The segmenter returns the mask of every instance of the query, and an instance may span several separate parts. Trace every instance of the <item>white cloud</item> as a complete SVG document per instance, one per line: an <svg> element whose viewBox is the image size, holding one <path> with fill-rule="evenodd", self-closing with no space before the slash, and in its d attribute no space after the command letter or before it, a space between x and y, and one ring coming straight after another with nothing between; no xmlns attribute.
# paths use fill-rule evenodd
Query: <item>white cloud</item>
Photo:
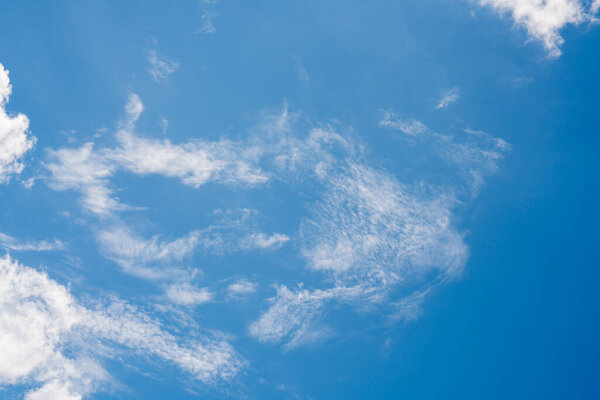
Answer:
<svg viewBox="0 0 600 400"><path fill-rule="evenodd" d="M21 159L33 146L36 142L36 138L28 135L29 119L23 114L9 115L5 108L12 92L12 88L9 78L9 72L0 62L0 184L9 181L11 175L21 173L24 167Z"/></svg>
<svg viewBox="0 0 600 400"><path fill-rule="evenodd" d="M54 190L76 190L83 196L83 208L99 216L108 216L117 211L132 209L115 199L110 184L110 178L119 170L125 170L138 175L156 174L181 179L182 183L197 188L210 181L228 184L257 185L266 183L269 179L269 175L263 172L257 165L261 149L226 140L211 142L194 141L182 144L173 144L168 139L161 140L144 138L135 134L135 123L143 111L143 104L137 95L132 93L125 108L126 116L115 136L120 146L113 148L103 148L95 149L93 143L86 143L79 148L66 148L49 151L49 160L45 165L50 173L49 184Z"/></svg>
<svg viewBox="0 0 600 400"><path fill-rule="evenodd" d="M470 191L472 195L477 194L486 176L496 173L499 168L499 163L512 147L502 139L492 137L485 132L466 129L466 138L455 135L440 134L433 131L420 121L412 120L414 125L419 127L418 139L432 148L433 155L438 155L451 164L454 170L464 177L470 185ZM407 122L388 110L378 125L401 131L405 133Z"/></svg>
<svg viewBox="0 0 600 400"><path fill-rule="evenodd" d="M44 240L40 241L20 241L13 237L4 233L0 233L0 246L6 249L16 251L43 251L60 250L64 249L64 245L61 241L56 239L52 241L48 241Z"/></svg>
<svg viewBox="0 0 600 400"><path fill-rule="evenodd" d="M288 342L297 344L310 342L310 338L316 340L321 337L315 334L311 327L317 317L328 302L332 301L351 302L363 296L364 290L360 287L349 288L339 287L323 290L318 289L313 291L304 290L292 291L283 285L277 288L277 295L271 300L273 304L258 320L251 324L249 328L250 334L256 337L259 341L275 343L286 337L290 338Z"/></svg>
<svg viewBox="0 0 600 400"><path fill-rule="evenodd" d="M458 88L454 88L443 94L443 95L436 107L436 109L442 109L447 107L451 104L456 102L459 98L459 90Z"/></svg>
<svg viewBox="0 0 600 400"><path fill-rule="evenodd" d="M94 151L92 143L87 143L79 148L66 148L53 151L49 151L49 160L45 165L51 174L49 182L50 187L56 190L75 190L83 196L83 207L92 213L102 216L108 215L114 211L127 209L127 207L121 204L117 199L113 198L113 192L109 187L109 178L115 171L115 166L106 160L101 153Z"/></svg>
<svg viewBox="0 0 600 400"><path fill-rule="evenodd" d="M217 15L215 11L209 10L205 10L202 15L201 20L201 27L195 32L198 34L212 34L216 32L216 29L214 25L214 19Z"/></svg>
<svg viewBox="0 0 600 400"><path fill-rule="evenodd" d="M177 145L169 141L143 138L134 132L134 124L144 108L139 98L132 96L125 119L116 135L118 147L94 150L95 163L106 168L107 173L90 179L88 185L108 188L108 178L117 170L126 170L137 175L158 174L179 179L186 185L198 187L209 181L229 184L258 185L277 178L283 183L309 182L319 187L320 200L309 206L310 214L301 224L299 247L308 267L322 278L322 284L306 290L293 290L281 285L269 309L250 327L250 333L264 342L286 340L288 348L318 340L331 334L328 328L319 326L319 319L327 310L324 305L334 302L360 307L393 303L407 310L405 315L415 315L419 302L409 300L438 282L449 280L460 274L469 254L462 235L454 223L454 210L460 202L458 198L465 183L471 188L479 187L485 175L496 172L498 163L508 148L506 143L480 132L469 132L467 139L459 140L453 136L437 134L417 120L400 120L391 111L385 114L380 126L399 130L414 137L416 143L429 143L434 155L448 162L448 171L464 178L458 185L452 178L446 187L427 184L425 179L406 185L387 171L368 165L363 144L352 139L352 134L342 135L329 125L313 127L303 136L293 131L297 116L285 106L280 114L268 118L252 132L246 141L189 142ZM177 304L192 305L209 300L210 294L192 285L194 271L181 264L199 248L219 252L280 247L290 239L281 233L267 234L248 227L243 216L240 221L221 222L172 241L162 241L156 236L146 240L119 225L99 230L98 240L105 255L118 263L128 272L159 281L167 291L167 297ZM233 286L227 289L230 295L245 288ZM63 174L53 174L58 181Z"/></svg>
<svg viewBox="0 0 600 400"><path fill-rule="evenodd" d="M194 231L180 238L170 241L160 241L158 235L148 239L144 239L136 235L127 228L122 226L115 226L110 229L100 231L97 236L100 247L106 257L114 261L122 267L125 272L148 279L158 280L182 274L182 270L172 263L178 262L191 255L202 242L200 231Z"/></svg>
<svg viewBox="0 0 600 400"><path fill-rule="evenodd" d="M243 296L247 294L254 293L257 289L257 284L249 281L245 279L240 279L233 283L228 286L227 290L230 297L236 297Z"/></svg>
<svg viewBox="0 0 600 400"><path fill-rule="evenodd" d="M168 129L169 123L168 119L163 116L160 116L159 121L159 125L164 136L165 134L166 136Z"/></svg>
<svg viewBox="0 0 600 400"><path fill-rule="evenodd" d="M466 194L475 194L484 177L497 171L499 162L511 146L482 132L469 131L462 138L434 133L419 121L398 119L392 112L387 112L379 125L401 131L411 136L435 156L447 162L446 172L453 179L446 179L447 186L428 184L422 179L416 179L417 183L405 184L387 171L369 166L361 155L352 152L361 145L345 144L345 153L336 152L337 157L330 155L328 173L316 177L324 185L321 199L310 207L309 217L302 221L300 232L300 248L308 267L322 276L322 284L313 289L279 287L270 307L249 328L251 334L261 341L268 342L286 341L285 348L292 348L332 335L331 331L319 325L319 320L333 308L330 303L347 304L359 308L393 306L393 318L414 319L418 315L420 304L433 287L461 275L469 254L461 232L455 225L455 209L462 203L463 185L470 189ZM319 155L328 153L328 148L321 145ZM297 146L301 153L308 147ZM458 181L453 174L463 178ZM295 159L304 159L302 154Z"/></svg>
<svg viewBox="0 0 600 400"><path fill-rule="evenodd" d="M173 303L188 306L193 306L212 301L214 295L206 288L198 288L184 282L183 284L177 284L169 286L166 292L167 296Z"/></svg>
<svg viewBox="0 0 600 400"><path fill-rule="evenodd" d="M398 118L398 116L390 111L385 111L384 116L379 122L379 126L392 128L400 131L408 135L415 136L419 135L427 131L427 127L420 121L413 119L408 119L406 120Z"/></svg>
<svg viewBox="0 0 600 400"><path fill-rule="evenodd" d="M253 233L247 237L243 246L248 248L269 249L274 249L278 248L282 246L290 240L288 236L283 234L277 233L271 235L267 235L261 232L259 233Z"/></svg>
<svg viewBox="0 0 600 400"><path fill-rule="evenodd" d="M271 306L250 328L250 333L261 341L274 342L286 339L288 348L322 337L312 328L329 302L345 303L363 307L368 304L381 304L399 289L410 296L414 288L421 288L435 282L449 280L460 274L469 255L462 234L451 224L452 210L456 203L452 196L418 187L410 187L402 184L388 174L359 164L352 164L347 171L331 179L330 185L321 201L313 206L310 218L303 221L301 229L302 252L310 268L324 275L324 282L334 282L333 288L293 291L280 286Z"/></svg>
<svg viewBox="0 0 600 400"><path fill-rule="evenodd" d="M154 50L149 50L148 62L150 65L148 70L152 77L155 82L165 81L167 78L179 68L179 63L170 59L164 55L160 55Z"/></svg>
<svg viewBox="0 0 600 400"><path fill-rule="evenodd" d="M87 308L77 302L65 288L38 271L18 264L6 257L0 260L0 376L0 384L12 385L30 382L40 386L27 394L27 399L78 399L100 388L110 377L100 364L105 357L119 359L113 355L119 353L141 357L155 357L168 363L173 364L202 382L208 383L232 377L244 364L229 345L221 340L210 340L193 337L177 338L161 328L160 324L130 305L120 302L114 302L108 305ZM77 354L76 358L71 358L66 354Z"/></svg>
<svg viewBox="0 0 600 400"><path fill-rule="evenodd" d="M253 160L256 156L251 149L247 149L227 140L209 143L199 141L186 143L181 145L174 145L168 139L160 140L143 138L127 131L120 131L117 135L120 147L107 152L107 157L122 168L139 175L158 174L163 176L180 178L184 184L197 188L209 181L218 181L223 183L255 185L264 183L268 180L268 176L253 165Z"/></svg>
<svg viewBox="0 0 600 400"><path fill-rule="evenodd" d="M304 254L311 269L333 272L337 280L345 285L367 284L371 286L384 287L422 275L436 269L445 274L453 276L459 273L466 259L467 252L461 236L451 225L451 210L455 203L452 196L445 194L429 194L427 188L416 188L401 184L392 175L358 164L352 166L341 176L336 178L322 200L313 208L311 218L303 222L301 234L304 240Z"/></svg>
<svg viewBox="0 0 600 400"><path fill-rule="evenodd" d="M478 0L479 4L490 7L502 14L510 14L515 23L525 28L531 38L540 41L544 46L551 57L557 57L561 55L561 45L565 42L559 32L566 26L572 24L576 25L593 20L595 14L600 6L598 0L595 0L593 4L586 0Z"/></svg>

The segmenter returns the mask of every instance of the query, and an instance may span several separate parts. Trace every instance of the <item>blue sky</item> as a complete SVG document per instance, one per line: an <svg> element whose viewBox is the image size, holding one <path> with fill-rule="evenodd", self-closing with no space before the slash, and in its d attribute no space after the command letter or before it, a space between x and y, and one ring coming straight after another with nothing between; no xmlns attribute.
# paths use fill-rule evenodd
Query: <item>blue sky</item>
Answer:
<svg viewBox="0 0 600 400"><path fill-rule="evenodd" d="M598 398L600 364L598 270L598 194L600 1L580 0L477 0L245 2L209 0L169 2L3 2L0 22L0 397L8 399L281 399Z"/></svg>

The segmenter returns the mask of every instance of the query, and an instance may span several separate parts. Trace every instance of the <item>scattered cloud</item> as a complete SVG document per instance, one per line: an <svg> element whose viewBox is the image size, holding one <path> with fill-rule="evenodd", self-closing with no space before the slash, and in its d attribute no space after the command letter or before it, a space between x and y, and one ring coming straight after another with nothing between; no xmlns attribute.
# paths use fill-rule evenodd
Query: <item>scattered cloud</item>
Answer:
<svg viewBox="0 0 600 400"><path fill-rule="evenodd" d="M213 293L206 288L198 288L188 284L176 284L168 287L166 294L167 296L173 303L186 306L193 306L212 301L213 297Z"/></svg>
<svg viewBox="0 0 600 400"><path fill-rule="evenodd" d="M116 355L126 349L141 358L151 357L176 366L201 382L208 383L231 378L245 363L234 351L229 344L221 340L197 337L177 338L163 329L158 322L129 304L118 301L89 308L76 301L66 288L36 270L21 265L6 257L0 260L0 352L4 355L0 360L0 384L9 385L32 383L34 388L26 395L27 399L45 399L49 398L78 399L104 388L112 379L102 365L104 359L120 359Z"/></svg>
<svg viewBox="0 0 600 400"><path fill-rule="evenodd" d="M143 111L143 104L137 95L132 93L125 108L125 118L115 135L118 145L114 148L103 148L95 149L93 143L89 142L78 148L66 148L49 151L49 160L44 164L50 173L49 184L54 190L76 190L82 195L84 208L96 215L107 216L115 212L131 209L131 207L120 203L113 195L113 190L110 186L110 177L119 170L125 170L138 175L158 174L163 176L179 178L184 184L197 188L210 181L216 181L229 184L256 185L263 184L269 180L269 176L256 165L261 149L254 147L247 147L240 143L227 140L212 142L193 141L182 144L174 144L168 139L160 140L140 137L135 132L135 124Z"/></svg>
<svg viewBox="0 0 600 400"><path fill-rule="evenodd" d="M289 339L288 344L293 343L297 344L310 342L309 337L317 340L318 337L311 328L327 303L333 301L351 302L362 297L364 291L359 287L351 288L339 287L323 290L318 289L313 291L303 290L293 291L284 286L279 286L275 297L271 299L272 305L260 318L249 326L249 332L260 341L274 343L278 342L285 338Z"/></svg>
<svg viewBox="0 0 600 400"><path fill-rule="evenodd" d="M282 246L290 240L288 236L283 234L277 233L271 235L267 235L261 232L251 234L246 238L243 247L249 248L268 249L274 249L278 248Z"/></svg>
<svg viewBox="0 0 600 400"><path fill-rule="evenodd" d="M451 104L456 102L459 98L459 90L458 88L454 88L444 93L442 97L438 103L436 107L436 109L442 109L446 108Z"/></svg>
<svg viewBox="0 0 600 400"><path fill-rule="evenodd" d="M417 136L427 131L427 127L420 121L413 119L400 119L397 115L390 111L385 111L383 118L379 122L379 126L392 128L400 131L405 134L413 136Z"/></svg>
<svg viewBox="0 0 600 400"><path fill-rule="evenodd" d="M511 145L499 138L495 138L484 132L469 129L465 129L466 137L460 137L456 135L441 134L433 131L420 121L413 120L412 124L419 127L419 139L428 146L432 156L437 155L451 164L454 168L448 172L453 171L460 174L469 183L471 195L476 195L484 181L485 177L496 173L499 169L499 163L511 149ZM383 127L394 129L405 133L407 122L391 112L387 112L379 125Z"/></svg>
<svg viewBox="0 0 600 400"><path fill-rule="evenodd" d="M169 123L168 119L163 116L160 116L159 121L159 125L162 133L165 135L167 134Z"/></svg>
<svg viewBox="0 0 600 400"><path fill-rule="evenodd" d="M135 123L144 109L140 98L132 94L126 108L126 115L115 135L118 146L96 149L89 143L78 149L64 149L53 152L53 162L47 164L53 187L75 189L84 195L84 208L95 210L89 205L102 204L112 212L128 209L112 193L109 180L118 169L138 175L155 174L178 179L184 184L196 188L208 182L254 188L276 179L283 184L308 182L318 188L319 200L307 206L309 214L300 223L298 246L308 268L316 277L313 288L292 289L280 284L270 306L249 328L251 334L263 342L284 342L289 349L328 338L334 333L319 320L332 309L327 304L345 304L360 308L394 306L396 315L408 319L418 314L418 308L430 287L459 277L468 257L468 249L455 222L455 210L462 202L462 186L470 187L469 194L475 195L486 176L497 172L499 162L511 146L482 132L469 131L459 138L434 132L418 120L400 118L391 111L386 111L379 125L412 136L415 143L425 143L432 155L448 164L447 173L461 177L460 182L450 178L447 185L428 184L426 178L405 184L386 169L367 163L365 146L350 135L343 135L330 125L309 126L305 135L296 131L297 116L285 105L280 113L268 116L242 141L220 140L212 142L192 141L181 144L142 137L135 132ZM279 248L291 239L282 233L264 233L248 221L249 214L243 211L238 218L226 211L214 214L223 220L173 240L162 240L156 235L147 240L111 217L111 225L98 231L98 242L105 256L119 264L126 272L155 281L166 290L166 297L175 304L191 306L212 300L212 291L193 285L195 270L184 264L199 249L216 253ZM229 296L240 295L253 286L237 282L227 289ZM101 193L100 200L93 203L91 194ZM76 168L72 160L82 163L82 168Z"/></svg>
<svg viewBox="0 0 600 400"><path fill-rule="evenodd" d="M29 120L27 116L23 114L9 115L5 108L10 98L12 92L12 88L9 77L9 72L0 62L0 184L8 182L12 175L21 173L24 168L22 160L23 156L35 145L36 138L28 134Z"/></svg>
<svg viewBox="0 0 600 400"><path fill-rule="evenodd" d="M310 78L308 72L305 67L302 61L298 57L294 56L293 58L296 64L297 75L299 80L303 87L308 87L310 82Z"/></svg>
<svg viewBox="0 0 600 400"><path fill-rule="evenodd" d="M0 233L0 247L4 247L6 249L14 251L42 251L63 250L65 247L63 243L59 240L55 239L51 241L41 240L43 241L26 241L24 242L17 239L12 236L2 233Z"/></svg>
<svg viewBox="0 0 600 400"><path fill-rule="evenodd" d="M231 284L227 287L227 291L230 297L240 297L252 293L254 293L257 289L258 283L251 282L245 279L240 279L235 282Z"/></svg>
<svg viewBox="0 0 600 400"><path fill-rule="evenodd" d="M113 197L113 192L110 188L108 179L115 171L115 166L105 159L102 154L94 152L93 143L86 143L79 148L65 148L57 150L50 150L48 160L45 165L51 175L48 183L51 188L61 191L68 190L74 190L80 193L83 199L83 208L97 215L105 216L117 210L124 210L128 208Z"/></svg>
<svg viewBox="0 0 600 400"><path fill-rule="evenodd" d="M149 68L148 70L150 74L155 82L160 82L165 80L173 73L179 68L179 63L168 58L167 56L158 54L155 50L150 50L148 58Z"/></svg>
<svg viewBox="0 0 600 400"><path fill-rule="evenodd" d="M558 57L562 54L560 47L565 42L560 32L566 25L577 25L587 22L591 22L595 19L594 15L598 12L600 5L598 0L591 3L587 0L478 0L479 5L491 7L500 14L509 14L516 24L526 29L531 38L541 42L546 49L550 57Z"/></svg>
<svg viewBox="0 0 600 400"><path fill-rule="evenodd" d="M212 34L216 32L216 29L214 25L214 19L218 14L213 10L205 10L202 15L201 20L201 27L195 31L198 34Z"/></svg>
<svg viewBox="0 0 600 400"><path fill-rule="evenodd" d="M185 274L176 264L192 254L202 242L201 232L195 231L172 241L160 241L158 235L146 240L136 235L129 229L123 226L113 226L109 229L100 231L97 236L99 245L104 255L122 267L124 271L130 274L152 280L159 280ZM164 267L169 264L169 268Z"/></svg>
<svg viewBox="0 0 600 400"><path fill-rule="evenodd" d="M507 143L481 132L465 132L466 138L459 142L453 136L436 134L419 121L398 119L392 112L386 112L379 125L400 131L429 144L434 155L448 163L463 179L458 183L448 179L448 186L428 184L423 180L409 184L404 183L388 171L368 165L360 154L352 151L362 146L345 143L346 153L336 152L337 156L329 158L328 174L316 175L323 188L321 199L309 207L309 216L303 219L299 232L301 252L309 269L322 276L324 287L291 289L284 285L279 286L270 306L249 328L250 333L259 340L265 342L284 342L287 349L313 342L332 335L331 331L318 322L334 308L330 304L346 304L357 308L394 306L393 318L414 319L418 314L420 305L432 287L460 276L470 254L462 234L454 224L455 210L463 201L458 196L462 191L455 185L467 185L470 194L481 185L484 176L495 173L500 160L509 148ZM327 153L326 148L320 147L321 152Z"/></svg>

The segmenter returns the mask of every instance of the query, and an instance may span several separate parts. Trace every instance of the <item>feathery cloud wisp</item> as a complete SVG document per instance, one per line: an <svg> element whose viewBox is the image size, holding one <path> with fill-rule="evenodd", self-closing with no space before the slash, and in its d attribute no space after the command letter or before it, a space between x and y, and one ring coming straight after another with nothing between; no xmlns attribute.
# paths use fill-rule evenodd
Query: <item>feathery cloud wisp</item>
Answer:
<svg viewBox="0 0 600 400"><path fill-rule="evenodd" d="M150 50L148 58L149 68L148 70L154 81L157 82L164 81L173 73L179 68L179 63L170 59L164 55L160 55L154 50Z"/></svg>

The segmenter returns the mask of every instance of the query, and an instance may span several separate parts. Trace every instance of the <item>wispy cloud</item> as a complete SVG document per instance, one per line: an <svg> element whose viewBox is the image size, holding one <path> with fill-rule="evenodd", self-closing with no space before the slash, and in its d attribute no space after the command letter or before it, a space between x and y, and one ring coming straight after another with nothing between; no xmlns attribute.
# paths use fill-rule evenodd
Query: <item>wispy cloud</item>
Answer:
<svg viewBox="0 0 600 400"><path fill-rule="evenodd" d="M331 331L318 322L334 307L328 306L333 303L349 304L355 307L394 305L393 318L416 318L422 300L432 287L442 282L448 282L461 274L469 255L462 233L452 221L456 218L454 209L465 200L458 197L463 191L456 185L466 185L469 194L473 193L472 188L481 184L484 176L496 172L498 163L508 148L507 144L482 132L469 132L463 141L458 141L451 136L436 134L418 120L402 120L390 111L385 114L380 126L397 130L430 144L429 148L433 155L447 162L449 171L456 171L465 178L458 183L453 180L446 187L427 183L422 179L416 184L402 182L390 172L370 165L353 150L362 146L348 143L343 147L347 150L329 159L328 174L317 176L323 187L322 198L311 206L309 216L302 221L299 234L301 252L309 268L322 276L323 284L312 289L302 287L298 289L279 286L269 308L249 328L251 334L261 341L270 342L285 341L286 348L292 348L332 335ZM325 148L320 150L327 155Z"/></svg>
<svg viewBox="0 0 600 400"><path fill-rule="evenodd" d="M214 19L218 14L213 10L205 10L202 15L201 20L201 26L196 31L197 34L212 34L216 32L216 29L214 25Z"/></svg>
<svg viewBox="0 0 600 400"><path fill-rule="evenodd" d="M427 127L420 121L413 119L402 119L392 112L388 110L384 112L383 118L379 122L379 126L392 128L400 131L408 135L415 136L423 133L427 131Z"/></svg>
<svg viewBox="0 0 600 400"><path fill-rule="evenodd" d="M475 194L484 177L497 171L499 162L509 147L506 142L472 130L459 140L453 136L438 134L418 120L400 118L391 111L386 112L379 126L412 135L411 141L428 143L427 151L447 164L446 172L461 177L460 183L450 178L446 187L427 182L425 178L406 184L392 173L367 161L365 145L350 135L343 135L328 124L312 125L304 132L296 132L297 115L285 105L280 113L266 116L250 133L245 141L220 140L213 142L192 141L176 145L169 141L145 138L135 133L135 123L144 109L138 96L132 96L126 108L126 115L115 136L119 146L91 151L82 158L83 166L91 158L98 171L83 173L93 179L76 178L73 187L84 194L84 206L87 186L109 188L110 178L118 170L128 171L136 175L157 174L178 179L185 185L199 187L209 181L239 187L258 187L276 179L283 184L308 182L318 188L319 200L307 206L309 215L302 220L298 234L300 251L309 269L315 276L314 287L293 289L280 285L270 307L249 328L252 335L266 342L285 341L288 349L328 337L333 332L318 322L329 310L328 304L341 303L359 307L395 304L409 315L416 315L418 293L427 293L430 287L460 275L468 257L468 250L461 231L455 225L455 208L465 200L463 186L469 188L468 193ZM289 236L279 233L265 233L241 217L228 222L229 212L222 212L223 221L201 228L174 240L163 240L158 235L147 239L128 228L113 224L98 231L98 240L105 256L115 261L126 271L155 281L166 290L166 298L179 305L195 305L212 299L212 290L199 288L193 281L194 270L187 267L185 261L199 249L217 252L247 251L253 249L276 249L289 241ZM70 170L58 173L49 165L55 185L69 183ZM245 290L243 285L228 287L229 295ZM104 199L115 199L110 190Z"/></svg>
<svg viewBox="0 0 600 400"><path fill-rule="evenodd" d="M21 173L24 168L22 160L23 156L35 145L36 138L28 134L29 120L25 114L8 115L5 108L12 92L12 88L9 78L9 72L0 62L0 184L9 182L11 175Z"/></svg>
<svg viewBox="0 0 600 400"><path fill-rule="evenodd" d="M197 188L210 181L216 181L229 184L259 185L268 181L270 177L257 166L257 158L261 149L254 147L248 147L232 141L224 140L213 142L194 141L181 144L174 144L168 139L160 140L140 137L135 132L135 123L143 111L143 104L137 95L132 94L125 108L126 114L115 136L119 145L114 148L103 148L95 149L93 143L86 143L78 148L66 148L49 151L49 160L44 164L50 173L49 185L56 190L75 190L82 194L85 209L97 215L107 216L116 211L122 211L132 208L119 202L113 195L113 191L110 186L110 177L119 170L125 170L138 175L157 174L181 179L184 184Z"/></svg>
<svg viewBox="0 0 600 400"><path fill-rule="evenodd" d="M21 241L11 236L0 232L0 246L6 249L16 251L42 251L63 250L65 247L63 243L59 240L55 239L51 241L44 240L40 241Z"/></svg>
<svg viewBox="0 0 600 400"><path fill-rule="evenodd" d="M510 150L511 146L502 139L493 137L482 131L466 129L462 136L437 133L428 128L423 122L412 120L414 125L419 127L419 134L418 139L429 147L430 155L440 157L450 163L453 168L447 172L453 171L460 174L470 185L470 194L477 194L486 177L497 172L499 168L499 163ZM388 111L379 125L406 133L406 120L400 118L395 114Z"/></svg>
<svg viewBox="0 0 600 400"><path fill-rule="evenodd" d="M197 231L192 232L187 235L171 241L161 241L158 236L147 239L143 239L124 226L114 226L98 233L98 242L104 255L121 266L125 272L151 280L160 280L179 275L186 275L181 269L172 264L180 262L185 258L190 257L202 241L201 233ZM163 268L166 263L171 268Z"/></svg>
<svg viewBox="0 0 600 400"><path fill-rule="evenodd" d="M253 233L247 236L244 241L243 247L249 248L270 249L274 249L278 248L282 246L290 240L288 236L283 234L277 233L270 235L260 232L258 233Z"/></svg>
<svg viewBox="0 0 600 400"><path fill-rule="evenodd" d="M456 102L459 98L459 90L458 88L454 88L444 93L442 97L436 106L436 109L442 109L446 108L451 104Z"/></svg>
<svg viewBox="0 0 600 400"><path fill-rule="evenodd" d="M148 57L149 68L148 70L152 77L155 82L160 82L165 80L173 73L179 68L179 63L170 59L166 56L158 53L154 50L150 50Z"/></svg>
<svg viewBox="0 0 600 400"><path fill-rule="evenodd" d="M75 300L65 287L50 279L44 274L3 257L0 261L0 346L0 380L3 384L32 383L34 387L27 395L27 399L44 399L48 398L77 399L103 389L112 379L100 364L107 358L117 360L124 349L143 358L148 357L159 359L165 363L176 366L201 382L209 383L231 378L245 363L224 340L196 337L178 338L163 329L158 322L129 304L118 301L103 305L99 303L92 308L87 308Z"/></svg>
<svg viewBox="0 0 600 400"><path fill-rule="evenodd" d="M479 5L490 6L500 14L509 14L517 25L524 27L531 38L540 41L546 49L550 57L558 57L562 54L560 47L565 42L559 31L568 25L577 25L587 22L591 22L595 19L594 15L600 10L600 2L596 0L592 3L587 0L478 0Z"/></svg>

